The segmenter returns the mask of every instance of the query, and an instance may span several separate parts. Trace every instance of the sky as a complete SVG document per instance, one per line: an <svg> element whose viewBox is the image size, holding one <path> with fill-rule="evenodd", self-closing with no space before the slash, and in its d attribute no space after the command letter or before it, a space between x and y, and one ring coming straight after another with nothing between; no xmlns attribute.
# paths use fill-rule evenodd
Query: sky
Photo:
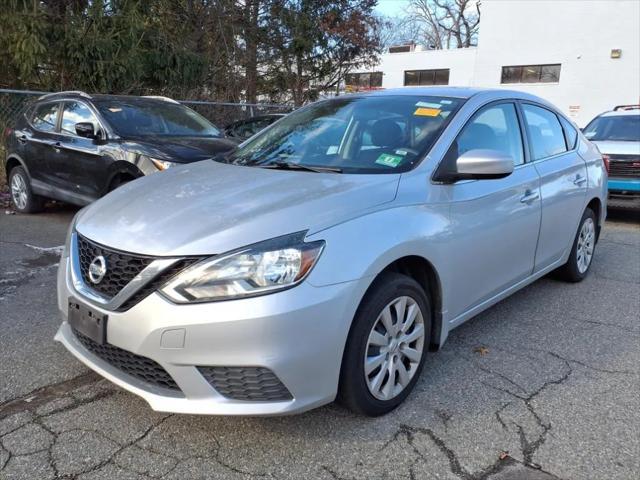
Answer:
<svg viewBox="0 0 640 480"><path fill-rule="evenodd" d="M409 0L378 0L378 4L375 11L382 15L394 17L395 16L401 16L405 11L408 5Z"/></svg>

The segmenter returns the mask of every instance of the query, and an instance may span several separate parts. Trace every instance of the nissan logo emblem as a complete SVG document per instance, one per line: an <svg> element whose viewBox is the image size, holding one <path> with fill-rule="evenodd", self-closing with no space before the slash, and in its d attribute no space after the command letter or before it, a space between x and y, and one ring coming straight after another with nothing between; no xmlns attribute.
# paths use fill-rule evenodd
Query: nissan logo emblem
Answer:
<svg viewBox="0 0 640 480"><path fill-rule="evenodd" d="M102 256L96 256L93 260L89 266L88 273L89 279L93 284L97 284L101 282L105 275L107 270L105 258Z"/></svg>

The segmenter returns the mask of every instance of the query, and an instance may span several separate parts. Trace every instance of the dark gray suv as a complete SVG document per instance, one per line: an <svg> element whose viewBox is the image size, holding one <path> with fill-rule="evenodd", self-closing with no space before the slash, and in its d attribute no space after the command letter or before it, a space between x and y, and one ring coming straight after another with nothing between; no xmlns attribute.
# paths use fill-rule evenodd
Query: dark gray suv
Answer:
<svg viewBox="0 0 640 480"><path fill-rule="evenodd" d="M61 92L42 96L19 115L14 126L6 131L7 154L5 167L14 206L20 213L31 213L40 209L45 198L52 198L79 205L86 205L122 184L141 176L168 169L173 165L201 160L234 150L236 144L223 138L223 134L207 120L196 112L173 100L162 97L143 97L100 95L91 95L81 92Z"/></svg>

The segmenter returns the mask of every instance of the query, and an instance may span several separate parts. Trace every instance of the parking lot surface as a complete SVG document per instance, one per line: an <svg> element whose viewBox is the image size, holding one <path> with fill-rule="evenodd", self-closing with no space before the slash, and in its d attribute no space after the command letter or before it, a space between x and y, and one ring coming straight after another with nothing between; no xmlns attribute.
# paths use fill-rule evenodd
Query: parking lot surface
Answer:
<svg viewBox="0 0 640 480"><path fill-rule="evenodd" d="M640 226L626 214L611 214L599 243L590 276L581 284L568 284L546 277L456 329L440 352L430 354L416 390L400 408L385 417L373 419L355 416L334 404L301 415L269 418L208 417L154 413L145 402L91 373L52 339L59 323L55 297L55 273L61 246L74 209L53 205L46 213L30 216L0 215L0 479L247 479L251 478L340 479L632 479L640 478Z"/></svg>

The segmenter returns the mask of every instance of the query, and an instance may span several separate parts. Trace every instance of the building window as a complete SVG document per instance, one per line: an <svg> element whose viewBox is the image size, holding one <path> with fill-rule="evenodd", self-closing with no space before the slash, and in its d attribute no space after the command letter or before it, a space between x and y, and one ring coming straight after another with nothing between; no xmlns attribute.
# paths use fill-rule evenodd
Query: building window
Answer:
<svg viewBox="0 0 640 480"><path fill-rule="evenodd" d="M404 86L418 86L441 85L448 85L449 81L449 77L450 69L435 69L431 70L413 70L404 72Z"/></svg>
<svg viewBox="0 0 640 480"><path fill-rule="evenodd" d="M345 82L346 86L352 89L365 89L378 88L382 87L382 80L383 72L365 72L363 73L352 73L345 75Z"/></svg>
<svg viewBox="0 0 640 480"><path fill-rule="evenodd" d="M559 83L561 64L548 64L546 65L505 66L502 69L501 84L527 83Z"/></svg>
<svg viewBox="0 0 640 480"><path fill-rule="evenodd" d="M402 53L413 52L415 49L415 43L408 43L410 44L398 45L394 45L389 47L388 52L391 53Z"/></svg>

